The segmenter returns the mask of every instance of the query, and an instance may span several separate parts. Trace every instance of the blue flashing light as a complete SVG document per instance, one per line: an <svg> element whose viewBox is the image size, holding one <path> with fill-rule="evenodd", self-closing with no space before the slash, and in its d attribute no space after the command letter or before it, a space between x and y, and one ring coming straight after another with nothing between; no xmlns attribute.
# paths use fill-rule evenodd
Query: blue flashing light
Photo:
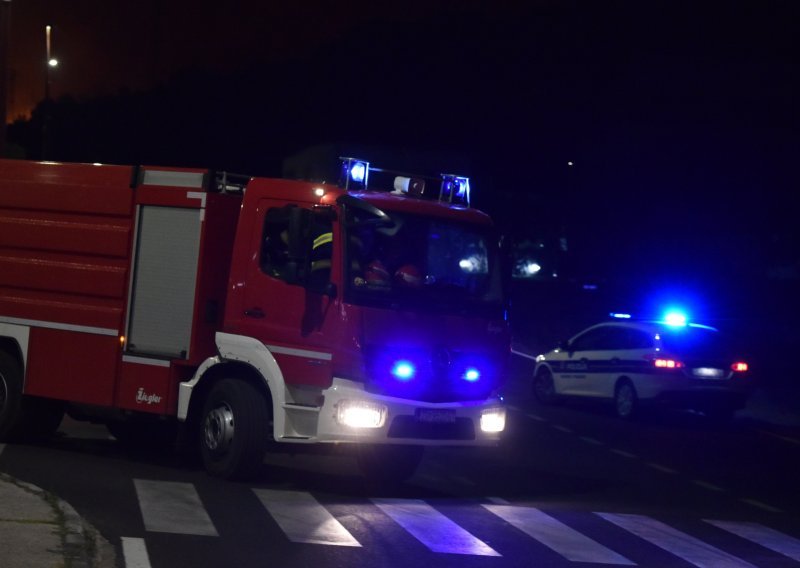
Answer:
<svg viewBox="0 0 800 568"><path fill-rule="evenodd" d="M400 360L395 363L391 371L392 375L400 381L408 381L412 379L416 372L415 366L410 361L404 360Z"/></svg>
<svg viewBox="0 0 800 568"><path fill-rule="evenodd" d="M481 375L479 370L473 367L469 367L465 372L463 376L464 380L473 383L479 380Z"/></svg>
<svg viewBox="0 0 800 568"><path fill-rule="evenodd" d="M625 313L621 313L613 312L609 314L611 317L619 319L631 319L631 314Z"/></svg>
<svg viewBox="0 0 800 568"><path fill-rule="evenodd" d="M362 162L356 162L351 165L350 172L350 176L353 181L357 183L361 183L364 181L366 174L366 165Z"/></svg>
<svg viewBox="0 0 800 568"><path fill-rule="evenodd" d="M679 327L683 327L687 325L687 317L684 313L677 311L668 311L665 315L663 320L665 324L672 326Z"/></svg>

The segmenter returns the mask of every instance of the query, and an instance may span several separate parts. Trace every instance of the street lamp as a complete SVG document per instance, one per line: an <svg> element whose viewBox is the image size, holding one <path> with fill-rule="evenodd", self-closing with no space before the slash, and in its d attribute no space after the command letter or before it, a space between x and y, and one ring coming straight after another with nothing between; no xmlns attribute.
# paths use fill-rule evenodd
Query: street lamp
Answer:
<svg viewBox="0 0 800 568"><path fill-rule="evenodd" d="M48 25L45 27L46 43L45 74L45 89L44 112L42 132L42 159L46 161L49 147L49 139L48 135L51 109L50 89L51 79L51 69L58 66L58 60L51 55L51 40L52 26Z"/></svg>

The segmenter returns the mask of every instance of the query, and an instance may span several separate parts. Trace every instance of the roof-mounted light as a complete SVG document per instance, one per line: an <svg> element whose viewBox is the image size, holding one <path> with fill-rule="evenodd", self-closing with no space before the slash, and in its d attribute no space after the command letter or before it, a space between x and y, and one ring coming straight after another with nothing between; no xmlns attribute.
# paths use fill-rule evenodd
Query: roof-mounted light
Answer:
<svg viewBox="0 0 800 568"><path fill-rule="evenodd" d="M609 314L611 318L622 319L631 319L631 314L625 313L613 312Z"/></svg>
<svg viewBox="0 0 800 568"><path fill-rule="evenodd" d="M350 157L340 157L341 165L339 185L346 190L363 190L367 188L368 184L368 179L370 167L369 162Z"/></svg>
<svg viewBox="0 0 800 568"><path fill-rule="evenodd" d="M668 325L676 327L685 327L687 324L687 318L686 314L681 312L672 310L666 313L663 319L663 322Z"/></svg>
<svg viewBox="0 0 800 568"><path fill-rule="evenodd" d="M441 201L451 203L457 203L469 206L470 202L470 193L469 178L450 174L441 174L442 181L439 199Z"/></svg>
<svg viewBox="0 0 800 568"><path fill-rule="evenodd" d="M416 197L422 197L425 192L425 180L421 179L402 176L396 176L393 185L395 193L404 193Z"/></svg>

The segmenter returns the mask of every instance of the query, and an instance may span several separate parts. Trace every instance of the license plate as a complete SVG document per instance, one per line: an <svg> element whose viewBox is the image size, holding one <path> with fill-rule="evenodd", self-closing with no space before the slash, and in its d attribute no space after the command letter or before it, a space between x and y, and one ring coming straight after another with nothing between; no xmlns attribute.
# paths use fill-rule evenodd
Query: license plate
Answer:
<svg viewBox="0 0 800 568"><path fill-rule="evenodd" d="M725 373L722 369L706 367L700 367L692 369L692 373L695 377L699 378L708 379L720 379L724 377Z"/></svg>
<svg viewBox="0 0 800 568"><path fill-rule="evenodd" d="M419 422L437 424L451 424L456 422L456 411L453 409L417 409L416 413L416 417Z"/></svg>

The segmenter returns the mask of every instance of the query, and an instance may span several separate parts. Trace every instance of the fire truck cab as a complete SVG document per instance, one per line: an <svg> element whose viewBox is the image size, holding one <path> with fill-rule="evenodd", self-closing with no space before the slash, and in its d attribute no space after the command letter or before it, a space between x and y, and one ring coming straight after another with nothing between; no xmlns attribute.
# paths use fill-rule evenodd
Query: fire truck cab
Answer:
<svg viewBox="0 0 800 568"><path fill-rule="evenodd" d="M256 471L271 443L348 444L357 449L360 465L370 475L405 477L413 473L426 445L494 445L504 429L505 415L500 390L510 349L498 232L487 215L469 207L469 179L448 174L435 181L393 174L345 157L338 184L236 176L189 169L0 161L0 441L55 431L65 410L75 417L103 421L119 439L147 439L178 423L193 447L199 447L207 471L223 478L240 478ZM393 178L379 192L368 186L369 175Z"/></svg>

